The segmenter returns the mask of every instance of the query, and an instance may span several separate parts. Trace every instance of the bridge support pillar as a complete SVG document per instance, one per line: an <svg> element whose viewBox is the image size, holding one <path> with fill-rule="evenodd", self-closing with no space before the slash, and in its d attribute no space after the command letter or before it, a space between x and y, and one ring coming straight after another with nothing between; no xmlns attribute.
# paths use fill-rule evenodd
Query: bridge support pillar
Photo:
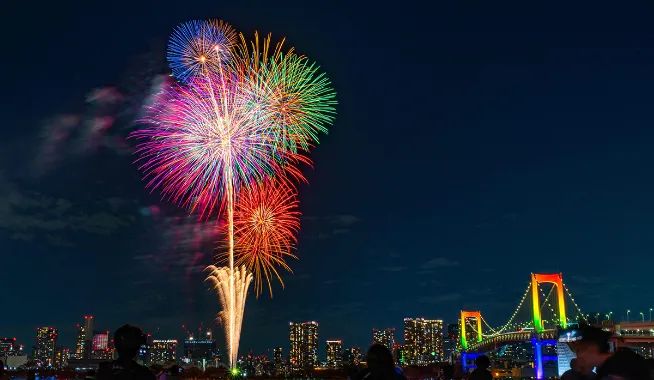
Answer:
<svg viewBox="0 0 654 380"><path fill-rule="evenodd" d="M464 374L468 374L472 369L476 368L475 361L476 358L481 355L481 353L473 352L465 352L465 351L461 353L461 363Z"/></svg>
<svg viewBox="0 0 654 380"><path fill-rule="evenodd" d="M535 379L544 379L543 353L542 346L543 342L538 338L532 338L533 351L534 357L534 361Z"/></svg>

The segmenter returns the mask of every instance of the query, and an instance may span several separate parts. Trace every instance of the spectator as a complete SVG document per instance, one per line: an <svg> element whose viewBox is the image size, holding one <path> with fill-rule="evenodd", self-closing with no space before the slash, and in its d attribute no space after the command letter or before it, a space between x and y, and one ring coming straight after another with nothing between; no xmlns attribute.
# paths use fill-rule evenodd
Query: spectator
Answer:
<svg viewBox="0 0 654 380"><path fill-rule="evenodd" d="M0 361L0 380L9 380L10 378L8 374L6 373L3 361L1 359Z"/></svg>
<svg viewBox="0 0 654 380"><path fill-rule="evenodd" d="M468 378L468 380L492 380L492 374L488 369L490 366L490 362L489 358L485 355L479 355L475 360L476 369L472 372Z"/></svg>
<svg viewBox="0 0 654 380"><path fill-rule="evenodd" d="M574 344L577 356L577 363L583 367L591 370L594 368L600 368L605 361L611 356L609 342L611 335L612 334L599 328L590 326L584 326L580 328L581 339Z"/></svg>
<svg viewBox="0 0 654 380"><path fill-rule="evenodd" d="M594 378L594 374L592 371L592 367L588 368L584 368L581 362L574 357L570 362L570 369L565 372L561 377L561 380L585 380Z"/></svg>
<svg viewBox="0 0 654 380"><path fill-rule="evenodd" d="M369 348L367 355L367 369L357 377L362 380L406 380L406 377L395 367L392 353L384 346L380 344L374 344Z"/></svg>
<svg viewBox="0 0 654 380"><path fill-rule="evenodd" d="M622 348L615 352L612 356L608 358L598 370L597 377L602 380L606 379L615 380L646 380L650 379L650 373L645 359L630 349Z"/></svg>
<svg viewBox="0 0 654 380"><path fill-rule="evenodd" d="M145 367L136 363L135 359L141 346L146 345L146 338L142 331L137 327L128 325L124 325L117 330L114 335L114 342L115 348L118 354L118 359L114 361L101 363L98 372L97 380L155 380L155 376Z"/></svg>

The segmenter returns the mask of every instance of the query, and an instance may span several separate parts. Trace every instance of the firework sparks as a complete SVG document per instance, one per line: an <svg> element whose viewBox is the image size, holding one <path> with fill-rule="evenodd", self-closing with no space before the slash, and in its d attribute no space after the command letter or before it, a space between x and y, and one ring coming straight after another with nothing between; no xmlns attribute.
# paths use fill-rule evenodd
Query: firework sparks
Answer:
<svg viewBox="0 0 654 380"><path fill-rule="evenodd" d="M225 267L217 267L212 265L206 268L210 273L206 280L211 282L218 295L219 301L222 307L221 311L218 315L218 319L222 322L228 336L233 336L234 340L233 346L229 353L230 357L230 363L236 363L238 351L238 347L248 289L252 280L252 274L248 272L244 266L235 269L232 276L230 269ZM234 296L231 296L231 289L234 289ZM235 286L229 285L232 280Z"/></svg>
<svg viewBox="0 0 654 380"><path fill-rule="evenodd" d="M281 155L270 138L270 128L265 124L252 121L251 110L242 103L237 80L233 77L225 78L212 75L207 78L197 78L188 86L172 85L167 90L163 104L157 102L147 120L148 126L135 132L131 135L140 140L137 149L141 169L146 173L147 187L160 188L169 199L205 216L222 207L218 202L225 202L229 184L237 191L244 185L284 171L290 172L293 176L301 178L301 173L293 167L295 162L310 163L307 158L298 154ZM219 92L226 96L213 98L210 94ZM225 173L233 173L231 181Z"/></svg>
<svg viewBox="0 0 654 380"><path fill-rule="evenodd" d="M237 49L237 59L232 60L232 65L245 79L245 90L254 102L258 104L262 117L275 132L280 149L296 152L298 148L307 151L318 142L318 133L327 133L327 127L334 121L336 100L334 91L329 80L324 73L319 72L319 66L309 61L306 57L297 55L292 48L283 53L284 39L273 46L270 34L260 42L259 35L255 33L254 40L249 44L241 33L240 37L241 41Z"/></svg>
<svg viewBox="0 0 654 380"><path fill-rule="evenodd" d="M291 271L290 267L285 263L285 258L296 258L292 251L296 242L296 235L299 229L299 216L297 194L295 190L285 182L269 180L240 191L235 207L234 223L235 231L235 245L236 265L243 265L254 274L254 285L257 296L261 293L265 279L269 291L272 297L272 290L271 277L276 277L283 286L283 281L276 267Z"/></svg>
<svg viewBox="0 0 654 380"><path fill-rule="evenodd" d="M171 36L168 48L167 58L174 76L181 82L185 82L197 75L212 72L220 72L224 64L228 62L231 56L231 50L236 40L236 32L231 26L221 20L198 21L194 20L181 24L176 28Z"/></svg>
<svg viewBox="0 0 654 380"><path fill-rule="evenodd" d="M223 21L190 21L179 26L171 36L167 56L172 71L179 83L167 85L148 108L144 127L132 134L138 141L139 167L144 172L148 188L161 190L166 198L206 217L226 211L228 268L210 267L223 308L221 317L225 325L230 364L235 365L245 297L252 277L246 270L254 270L259 295L264 276L270 287L271 274L282 280L275 266L290 270L283 260L291 254L298 226L297 199L289 179L305 180L297 164L312 164L305 154L317 141L318 134L326 132L334 117L335 95L328 79L306 58L289 51L282 54L282 40L270 55L270 35L260 45L258 35L250 45L241 34L241 44L236 45L236 32ZM239 218L246 217L249 207L259 203L267 214L257 216L260 225L239 224L240 263L246 264L234 270L234 229L235 203L238 192L243 192ZM271 178L276 178L277 189L262 189L260 184ZM276 225L274 232L266 224Z"/></svg>

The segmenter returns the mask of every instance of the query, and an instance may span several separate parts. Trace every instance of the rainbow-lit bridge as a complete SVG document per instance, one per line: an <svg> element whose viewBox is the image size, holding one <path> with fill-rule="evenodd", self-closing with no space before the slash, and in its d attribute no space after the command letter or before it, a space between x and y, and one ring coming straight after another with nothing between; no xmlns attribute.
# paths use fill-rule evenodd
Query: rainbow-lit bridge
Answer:
<svg viewBox="0 0 654 380"><path fill-rule="evenodd" d="M531 279L523 295L516 308L507 322L501 326L494 328L486 322L480 311L461 311L460 318L460 337L459 348L463 365L466 367L468 361L480 353L492 351L510 343L531 342L534 350L534 363L535 377L541 380L544 376L544 362L548 360L556 360L556 356L548 356L543 354L543 345L556 346L560 329L566 329L570 324L586 319L563 281L562 274L532 274ZM575 319L569 319L566 310L566 296L574 307ZM551 298L556 295L556 302L554 307ZM549 286L549 292L544 290Z"/></svg>

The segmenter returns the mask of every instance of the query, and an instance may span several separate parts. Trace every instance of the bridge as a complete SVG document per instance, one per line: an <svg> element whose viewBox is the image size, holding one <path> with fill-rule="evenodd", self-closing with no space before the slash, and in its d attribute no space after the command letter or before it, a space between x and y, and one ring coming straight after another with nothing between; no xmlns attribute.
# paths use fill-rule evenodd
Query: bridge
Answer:
<svg viewBox="0 0 654 380"><path fill-rule="evenodd" d="M467 361L484 352L490 352L510 343L531 342L534 354L533 364L536 378L540 379L544 378L544 363L549 360L557 360L556 355L544 355L543 346L557 346L558 332L579 321L586 321L586 317L580 310L568 288L564 283L562 274L532 274L530 280L522 297L508 321L499 327L492 327L483 317L480 311L462 310L460 315L459 338L459 350L464 368L468 366ZM575 318L569 320L566 308L566 295L573 307ZM526 312L530 316L526 319L518 318ZM549 292L544 292L549 286ZM556 303L551 299L556 297Z"/></svg>

